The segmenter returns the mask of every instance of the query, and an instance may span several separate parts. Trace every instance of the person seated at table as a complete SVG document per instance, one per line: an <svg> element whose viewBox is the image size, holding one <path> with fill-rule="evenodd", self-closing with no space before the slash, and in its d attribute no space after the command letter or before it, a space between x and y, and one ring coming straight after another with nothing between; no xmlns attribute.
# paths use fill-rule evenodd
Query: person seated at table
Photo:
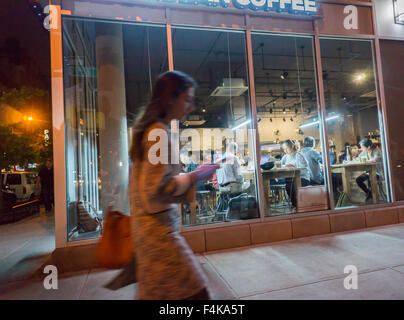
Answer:
<svg viewBox="0 0 404 320"><path fill-rule="evenodd" d="M382 157L381 153L378 148L374 145L370 139L366 138L360 141L360 147L361 153L359 154L359 158L365 157L367 161L376 163L376 177L379 181L383 171L382 166ZM368 172L362 174L356 178L357 185L363 190L366 195L366 201L372 200L372 195L370 185L370 176ZM367 181L369 187L367 187L364 182Z"/></svg>
<svg viewBox="0 0 404 320"><path fill-rule="evenodd" d="M198 164L190 157L191 153L190 151L186 150L181 150L180 153L180 160L183 166L183 169L184 173L188 173L194 171L198 168ZM196 187L197 190L205 190L204 183L203 181L198 181Z"/></svg>
<svg viewBox="0 0 404 320"><path fill-rule="evenodd" d="M357 144L352 144L350 147L351 160L356 160L356 159L360 160L359 159L360 150Z"/></svg>
<svg viewBox="0 0 404 320"><path fill-rule="evenodd" d="M302 149L301 144L299 140L295 140L294 142L296 147L296 151L299 152L301 152Z"/></svg>
<svg viewBox="0 0 404 320"><path fill-rule="evenodd" d="M330 154L330 163L331 165L336 164L337 160L336 149L335 145L330 145L329 156Z"/></svg>
<svg viewBox="0 0 404 320"><path fill-rule="evenodd" d="M322 185L324 181L323 180L323 174L320 165L322 162L322 158L319 152L315 150L315 138L309 136L304 139L303 147L301 151L306 160L308 164L310 176L310 185Z"/></svg>
<svg viewBox="0 0 404 320"><path fill-rule="evenodd" d="M190 156L190 151L186 150L181 150L180 153L180 160L183 167L184 172L187 173L191 172L197 169L198 165L197 164Z"/></svg>
<svg viewBox="0 0 404 320"><path fill-rule="evenodd" d="M310 185L310 178L309 167L307 162L305 158L301 153L297 152L297 148L295 144L292 140L287 140L282 143L282 148L285 153L281 161L281 164L286 167L304 168L300 170L301 182L302 187ZM297 203L296 198L296 191L294 187L294 178L286 178L286 190L291 200L292 206L296 207Z"/></svg>
<svg viewBox="0 0 404 320"><path fill-rule="evenodd" d="M240 161L236 155L237 153L238 145L234 142L229 143L223 156L225 159L220 168L216 170L217 182L219 185L219 190L233 194L234 193L239 193L242 191L242 187L244 180L241 169Z"/></svg>

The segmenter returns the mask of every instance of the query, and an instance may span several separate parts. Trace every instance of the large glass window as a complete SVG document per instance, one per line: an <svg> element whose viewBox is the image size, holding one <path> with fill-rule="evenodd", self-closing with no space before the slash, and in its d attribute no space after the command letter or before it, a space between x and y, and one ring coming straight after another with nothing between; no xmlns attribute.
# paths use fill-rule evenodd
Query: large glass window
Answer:
<svg viewBox="0 0 404 320"><path fill-rule="evenodd" d="M195 100L195 110L182 121L172 123L172 130L179 133L178 138L183 173L190 172L205 163L220 162L221 166L210 181L198 183L195 202L181 205L183 226L228 222L259 218L258 193L262 194L263 213L267 216L328 209L326 154L331 158L330 181L336 207L356 206L390 201L386 183L383 137L375 78L372 41L321 38L321 52L326 108L326 114L320 118L312 37L279 35L264 33L251 33L258 129L254 125L250 100L245 31L173 27L172 32L174 68L193 76L198 84ZM110 205L129 214L129 202L126 196L129 167L128 151L131 142L132 128L139 114L150 99L152 86L157 76L168 70L167 32L164 26L141 24L122 24L63 18L63 42L68 232L69 240L85 239L99 236L99 228L88 228L81 221L81 215L90 212L102 219ZM327 124L327 135L329 150L324 150L323 124ZM262 177L263 189L258 191L258 173Z"/></svg>
<svg viewBox="0 0 404 320"><path fill-rule="evenodd" d="M189 74L194 77L198 84L195 102L196 110L179 124L180 132L180 154L183 165L183 172L188 172L193 170L203 163L208 163L227 158L209 182L197 184L197 201L193 203L182 205L183 225L189 225L236 221L243 219L259 218L256 191L254 149L254 141L255 137L251 129L252 125L247 67L245 32L238 32L192 29L173 28L173 46L174 68Z"/></svg>
<svg viewBox="0 0 404 320"><path fill-rule="evenodd" d="M86 222L87 213L98 216L101 221L110 205L128 214L129 204L126 191L128 183L129 164L128 153L131 137L131 129L138 114L147 103L151 95L151 87L157 75L168 70L166 32L165 27L142 25L130 25L87 21L72 19L63 19L63 47L64 69L66 156L68 231L69 240L85 239L99 236L100 227ZM80 201L83 206L77 206Z"/></svg>
<svg viewBox="0 0 404 320"><path fill-rule="evenodd" d="M322 39L320 40L326 108L326 117L331 168L332 183L336 208L380 203L389 201L388 193L386 187L386 179L384 165L385 160L381 116L378 106L378 100L375 75L372 41L332 39Z"/></svg>
<svg viewBox="0 0 404 320"><path fill-rule="evenodd" d="M325 177L323 164L324 160L321 136L319 126L319 116L316 83L316 74L313 56L312 37L298 37L262 34L252 34L252 44L255 82L258 125L258 130L260 141L260 164L263 181L263 190L266 216L328 209L327 192L324 185Z"/></svg>

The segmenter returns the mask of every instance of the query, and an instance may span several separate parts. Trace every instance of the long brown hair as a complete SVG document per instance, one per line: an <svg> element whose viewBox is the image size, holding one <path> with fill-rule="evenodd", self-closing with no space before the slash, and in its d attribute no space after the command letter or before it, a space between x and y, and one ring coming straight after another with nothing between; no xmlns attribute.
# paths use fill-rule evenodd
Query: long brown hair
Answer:
<svg viewBox="0 0 404 320"><path fill-rule="evenodd" d="M195 81L189 76L184 73L177 71L169 71L160 75L154 85L152 92L152 97L143 114L134 126L132 144L130 152L130 157L132 161L138 160L142 160L143 156L142 142L143 134L151 124L157 121L162 121L166 116L170 100L177 97L190 88L196 87Z"/></svg>

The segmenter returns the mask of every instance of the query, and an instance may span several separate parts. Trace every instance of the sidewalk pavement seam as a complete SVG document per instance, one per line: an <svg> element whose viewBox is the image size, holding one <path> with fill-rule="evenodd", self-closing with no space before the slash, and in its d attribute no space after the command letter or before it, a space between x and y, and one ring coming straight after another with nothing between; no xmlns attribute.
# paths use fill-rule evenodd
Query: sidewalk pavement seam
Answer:
<svg viewBox="0 0 404 320"><path fill-rule="evenodd" d="M258 292L239 297L238 299L251 297L252 296L262 295L268 293L287 290L306 286L318 283L336 280L341 279L343 279L347 276L344 274L345 275L337 276L332 276L326 279L318 280L319 281L310 282L298 285L287 287L284 288L271 290ZM387 267L385 268L380 268L372 270L368 270L363 272L358 272L358 275L361 275L374 272L381 271L388 269L390 269ZM395 270L395 271L399 272L396 270Z"/></svg>
<svg viewBox="0 0 404 320"><path fill-rule="evenodd" d="M211 267L218 277L227 287L235 298L237 299L239 298L232 286L225 280L215 267L209 260L205 255L205 254L202 255L206 261L207 264Z"/></svg>
<svg viewBox="0 0 404 320"><path fill-rule="evenodd" d="M401 265L399 266L389 267L390 270L391 268L391 270L399 273L403 275L404 277L404 271L401 271L393 268L402 267L404 267L403 265Z"/></svg>
<svg viewBox="0 0 404 320"><path fill-rule="evenodd" d="M88 281L89 275L92 269L91 268L87 270L87 272L85 280L84 280L78 295L77 300L81 300L81 297L83 293L83 291Z"/></svg>
<svg viewBox="0 0 404 320"><path fill-rule="evenodd" d="M20 245L13 249L13 250L3 257L0 258L0 259L2 262L2 263L6 261L7 259L8 258L19 250L23 248L29 244L32 240L33 239L30 239L26 241Z"/></svg>

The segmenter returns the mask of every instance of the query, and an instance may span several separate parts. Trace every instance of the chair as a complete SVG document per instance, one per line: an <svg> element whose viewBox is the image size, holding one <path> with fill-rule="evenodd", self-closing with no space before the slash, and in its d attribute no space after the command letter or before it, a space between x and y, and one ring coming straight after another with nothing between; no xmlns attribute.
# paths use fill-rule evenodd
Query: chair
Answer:
<svg viewBox="0 0 404 320"><path fill-rule="evenodd" d="M387 202L387 196L384 190L385 182L384 178L380 177L381 178L377 180L378 187L379 191L379 194L384 202Z"/></svg>
<svg viewBox="0 0 404 320"><path fill-rule="evenodd" d="M289 198L286 191L286 184L275 184L270 186L271 194L272 198L276 201L274 201L275 205L276 203L280 204L284 202L289 202Z"/></svg>
<svg viewBox="0 0 404 320"><path fill-rule="evenodd" d="M215 215L215 211L212 207L210 203L211 201L212 203L212 192L208 190L202 190L196 192L197 199L198 203L198 211L197 218L198 222L205 222L208 220L213 220L213 219Z"/></svg>
<svg viewBox="0 0 404 320"><path fill-rule="evenodd" d="M219 195L218 204L216 208L215 219L217 221L225 221L226 219L229 201L231 198L241 194L243 190L242 184L231 183L229 186L219 187Z"/></svg>

